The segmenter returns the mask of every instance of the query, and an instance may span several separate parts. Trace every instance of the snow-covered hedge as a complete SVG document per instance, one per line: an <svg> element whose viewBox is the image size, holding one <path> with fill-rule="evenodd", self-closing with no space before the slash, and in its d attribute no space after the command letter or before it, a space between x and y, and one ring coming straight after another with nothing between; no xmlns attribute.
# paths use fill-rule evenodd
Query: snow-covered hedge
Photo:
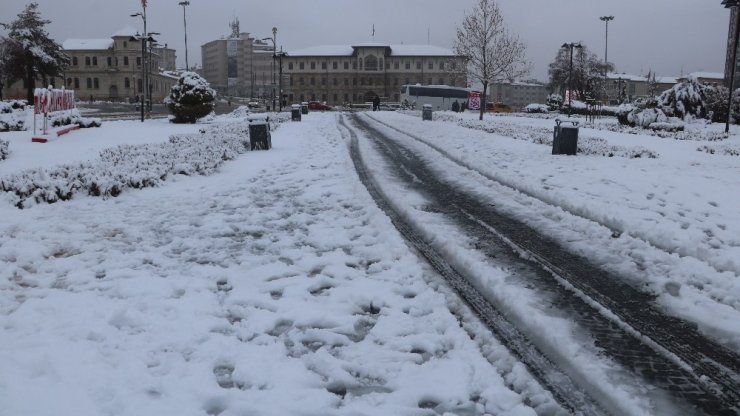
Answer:
<svg viewBox="0 0 740 416"><path fill-rule="evenodd" d="M3 160L7 159L10 153L9 150L9 142L4 140L0 139L0 161Z"/></svg>
<svg viewBox="0 0 740 416"><path fill-rule="evenodd" d="M704 145L697 148L697 151L713 154L732 156L740 156L740 146L736 145L726 144L720 145Z"/></svg>
<svg viewBox="0 0 740 416"><path fill-rule="evenodd" d="M226 161L231 160L249 149L248 127L245 122L209 126L197 134L172 136L167 143L139 145L125 145L102 150L98 160L71 165L62 165L51 169L39 168L0 178L0 190L9 194L12 203L19 208L25 208L37 203L52 203L71 199L79 194L105 197L116 196L128 189L137 189L157 186L173 175L211 175ZM274 128L286 118L276 118L269 121Z"/></svg>
<svg viewBox="0 0 740 416"><path fill-rule="evenodd" d="M26 121L27 116L24 110L21 110L10 113L4 113L0 114L0 132L17 131L23 131L27 130Z"/></svg>
<svg viewBox="0 0 740 416"><path fill-rule="evenodd" d="M550 110L548 106L544 104L540 104L532 103L533 104L528 104L525 108L525 112L530 113L549 113Z"/></svg>
<svg viewBox="0 0 740 416"><path fill-rule="evenodd" d="M92 118L82 117L77 109L72 110L55 113L49 116L49 122L51 126L56 127L65 126L73 124L76 124L82 128L99 127L103 124L101 118Z"/></svg>
<svg viewBox="0 0 740 416"><path fill-rule="evenodd" d="M24 100L9 100L7 101L0 101L0 114L6 114L14 112L16 110L24 110L28 103Z"/></svg>
<svg viewBox="0 0 740 416"><path fill-rule="evenodd" d="M550 129L538 127L520 125L498 121L492 122L485 120L456 119L455 121L461 126L516 139L544 145L552 146L553 138L553 131ZM628 147L611 145L604 139L580 135L578 142L578 153L585 155L593 155L609 157L642 158L656 158L660 156L657 153L649 149L640 146Z"/></svg>

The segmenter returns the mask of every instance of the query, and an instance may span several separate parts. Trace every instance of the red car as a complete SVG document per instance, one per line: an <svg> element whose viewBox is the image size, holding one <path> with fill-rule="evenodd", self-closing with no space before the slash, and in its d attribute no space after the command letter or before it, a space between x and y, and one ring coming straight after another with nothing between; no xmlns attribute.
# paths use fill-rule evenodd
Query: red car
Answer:
<svg viewBox="0 0 740 416"><path fill-rule="evenodd" d="M324 111L333 109L331 107L327 105L317 101L312 101L308 103L308 108L311 110Z"/></svg>

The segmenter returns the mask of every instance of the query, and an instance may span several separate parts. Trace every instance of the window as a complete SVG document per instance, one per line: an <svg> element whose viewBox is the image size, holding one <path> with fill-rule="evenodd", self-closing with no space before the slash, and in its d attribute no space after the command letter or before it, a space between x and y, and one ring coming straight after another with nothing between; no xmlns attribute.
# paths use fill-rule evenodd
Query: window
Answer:
<svg viewBox="0 0 740 416"><path fill-rule="evenodd" d="M338 61L337 63L336 61L332 63L332 69L337 70L338 68Z"/></svg>
<svg viewBox="0 0 740 416"><path fill-rule="evenodd" d="M381 57L379 60L379 64L378 68L381 69L383 68L383 60Z"/></svg>
<svg viewBox="0 0 740 416"><path fill-rule="evenodd" d="M322 77L321 80L321 85L326 85L327 83L327 79L324 77Z"/></svg>
<svg viewBox="0 0 740 416"><path fill-rule="evenodd" d="M428 69L431 70L433 69L433 62L429 62L428 65Z"/></svg>
<svg viewBox="0 0 740 416"><path fill-rule="evenodd" d="M80 87L80 82L79 78L74 78L74 87L75 89L79 89Z"/></svg>
<svg viewBox="0 0 740 416"><path fill-rule="evenodd" d="M74 66L78 66L78 59L77 57L73 57L72 60L72 65Z"/></svg>
<svg viewBox="0 0 740 416"><path fill-rule="evenodd" d="M115 66L117 67L119 66L119 62L118 57L116 57L114 58Z"/></svg>
<svg viewBox="0 0 740 416"><path fill-rule="evenodd" d="M344 62L344 69L347 70L349 69L349 62Z"/></svg>
<svg viewBox="0 0 740 416"><path fill-rule="evenodd" d="M123 47L126 48L128 47L127 41L123 41Z"/></svg>
<svg viewBox="0 0 740 416"><path fill-rule="evenodd" d="M379 67L377 66L379 65L378 60L375 56L371 55L366 58L365 63L365 70L370 71L377 71Z"/></svg>
<svg viewBox="0 0 740 416"><path fill-rule="evenodd" d="M316 101L316 97L315 93L312 93L311 96L311 101Z"/></svg>
<svg viewBox="0 0 740 416"><path fill-rule="evenodd" d="M444 85L444 80L443 78L439 78L438 83L440 85Z"/></svg>
<svg viewBox="0 0 740 416"><path fill-rule="evenodd" d="M439 68L440 70L444 70L445 64L444 66L444 62L439 62Z"/></svg>
<svg viewBox="0 0 740 416"><path fill-rule="evenodd" d="M338 85L338 80L337 78L333 78L333 85L336 86Z"/></svg>
<svg viewBox="0 0 740 416"><path fill-rule="evenodd" d="M87 89L92 89L92 80L91 78L87 78L86 81L86 85Z"/></svg>
<svg viewBox="0 0 740 416"><path fill-rule="evenodd" d="M363 59L361 58L359 58L359 67L361 71L363 68Z"/></svg>
<svg viewBox="0 0 740 416"><path fill-rule="evenodd" d="M126 89L130 88L130 80L127 76L124 80L124 86Z"/></svg>
<svg viewBox="0 0 740 416"><path fill-rule="evenodd" d="M316 64L315 62L311 62L310 64L310 68L311 70L315 70L316 68Z"/></svg>
<svg viewBox="0 0 740 416"><path fill-rule="evenodd" d="M357 67L357 61L353 61L352 65L352 69L355 69L356 71Z"/></svg>
<svg viewBox="0 0 740 416"><path fill-rule="evenodd" d="M366 81L365 78L361 78L360 81L360 85L366 85Z"/></svg>
<svg viewBox="0 0 740 416"><path fill-rule="evenodd" d="M91 61L90 57L85 57L85 64L86 66L90 66L91 65Z"/></svg>
<svg viewBox="0 0 740 416"><path fill-rule="evenodd" d="M338 101L338 94L333 94L333 101L336 102Z"/></svg>
<svg viewBox="0 0 740 416"><path fill-rule="evenodd" d="M300 101L303 102L305 101L305 96L306 95L302 94L300 96Z"/></svg>
<svg viewBox="0 0 740 416"><path fill-rule="evenodd" d="M419 70L423 69L422 68L422 63L421 61L417 61L416 65L416 69Z"/></svg>
<svg viewBox="0 0 740 416"><path fill-rule="evenodd" d="M304 77L299 77L299 85L303 86L304 84L305 86L305 82Z"/></svg>
<svg viewBox="0 0 740 416"><path fill-rule="evenodd" d="M426 84L431 85L433 84L432 79L433 78L429 78L428 81L429 82Z"/></svg>
<svg viewBox="0 0 740 416"><path fill-rule="evenodd" d="M322 97L321 95L322 99L321 100L322 102L326 102L327 100L327 94L322 94Z"/></svg>
<svg viewBox="0 0 740 416"><path fill-rule="evenodd" d="M406 70L410 70L411 69L411 65L410 62L406 62L405 64L405 68Z"/></svg>
<svg viewBox="0 0 740 416"><path fill-rule="evenodd" d="M97 57L92 57L92 65L97 67L98 63Z"/></svg>
<svg viewBox="0 0 740 416"><path fill-rule="evenodd" d="M353 85L356 86L357 84L357 78L353 78L352 81Z"/></svg>
<svg viewBox="0 0 740 416"><path fill-rule="evenodd" d="M345 93L344 96L344 101L347 102L349 101L349 94Z"/></svg>
<svg viewBox="0 0 740 416"><path fill-rule="evenodd" d="M107 66L111 67L112 65L112 57L107 57Z"/></svg>
<svg viewBox="0 0 740 416"><path fill-rule="evenodd" d="M127 56L125 56L123 60L124 66L129 66L129 57Z"/></svg>
<svg viewBox="0 0 740 416"><path fill-rule="evenodd" d="M399 62L394 62L394 69L398 70L399 68Z"/></svg>
<svg viewBox="0 0 740 416"><path fill-rule="evenodd" d="M311 86L315 85L315 79L316 78L312 77L310 79L310 85L313 85Z"/></svg>
<svg viewBox="0 0 740 416"><path fill-rule="evenodd" d="M71 88L73 84L72 78L67 78L66 82L66 86L67 88Z"/></svg>
<svg viewBox="0 0 740 416"><path fill-rule="evenodd" d="M299 64L299 68L300 70L304 70L305 68L305 64L304 62L300 62Z"/></svg>
<svg viewBox="0 0 740 416"><path fill-rule="evenodd" d="M292 62L288 64L288 68L289 70L293 70L293 64Z"/></svg>
<svg viewBox="0 0 740 416"><path fill-rule="evenodd" d="M136 60L136 66L139 67L141 66L141 57L137 57Z"/></svg>
<svg viewBox="0 0 740 416"><path fill-rule="evenodd" d="M322 62L322 66L321 64L322 70L326 70L327 68L327 64L326 62Z"/></svg>
<svg viewBox="0 0 740 416"><path fill-rule="evenodd" d="M99 80L98 78L94 78L94 87L95 89L99 89L100 88L99 84Z"/></svg>
<svg viewBox="0 0 740 416"><path fill-rule="evenodd" d="M293 79L291 76L289 80L289 85L292 86L293 86Z"/></svg>
<svg viewBox="0 0 740 416"><path fill-rule="evenodd" d="M137 82L137 89L139 93L142 93L143 91L143 84L142 79L138 79Z"/></svg>

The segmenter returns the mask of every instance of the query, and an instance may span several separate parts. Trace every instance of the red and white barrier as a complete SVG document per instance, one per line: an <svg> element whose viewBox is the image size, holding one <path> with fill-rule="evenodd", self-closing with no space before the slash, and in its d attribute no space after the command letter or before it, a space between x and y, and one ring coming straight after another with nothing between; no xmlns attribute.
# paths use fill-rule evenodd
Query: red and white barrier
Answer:
<svg viewBox="0 0 740 416"><path fill-rule="evenodd" d="M37 88L34 92L34 136L36 133L36 115L43 115L43 135L46 135L48 130L48 117L50 113L61 111L68 111L76 108L74 90L59 89L55 89L51 88ZM36 136L32 141L36 142Z"/></svg>

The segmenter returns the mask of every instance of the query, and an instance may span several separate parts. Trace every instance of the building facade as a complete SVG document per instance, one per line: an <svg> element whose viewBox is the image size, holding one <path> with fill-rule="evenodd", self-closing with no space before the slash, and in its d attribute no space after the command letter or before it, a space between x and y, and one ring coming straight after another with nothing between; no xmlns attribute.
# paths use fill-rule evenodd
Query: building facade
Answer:
<svg viewBox="0 0 740 416"><path fill-rule="evenodd" d="M321 46L289 52L282 60L282 70L285 77L283 84L284 103L311 101L320 101L332 105L340 105L352 103L366 103L378 96L384 101L398 102L400 98L400 86L407 84L467 86L464 59L447 49L426 45L393 45L371 43L352 46L341 45Z"/></svg>
<svg viewBox="0 0 740 416"><path fill-rule="evenodd" d="M108 38L100 39L68 39L62 43L64 51L71 59L70 65L64 72L62 79L52 79L36 85L42 87L47 82L53 86L75 90L76 97L81 100L125 101L132 102L144 93L144 83L142 75L142 66L149 71L149 86L151 90L153 103L161 102L170 91L171 87L178 79L165 71L175 71L175 51L166 46L162 47L153 46L147 49L142 62L142 43L131 38L137 35L136 29L126 28ZM13 85L7 95L10 97L25 98L25 86L19 81Z"/></svg>
<svg viewBox="0 0 740 416"><path fill-rule="evenodd" d="M545 84L534 81L519 82L515 81L511 82L507 81L491 83L489 87L489 95L488 102L502 103L509 106L514 110L519 111L531 103L542 104L546 102L548 95L548 90Z"/></svg>
<svg viewBox="0 0 740 416"><path fill-rule="evenodd" d="M271 41L253 38L249 33L240 32L238 19L231 23L232 32L229 37L209 42L201 46L202 58L202 75L220 95L224 95L257 98L271 98L273 93L273 86L278 84L277 80L273 79L274 73L273 45Z"/></svg>

